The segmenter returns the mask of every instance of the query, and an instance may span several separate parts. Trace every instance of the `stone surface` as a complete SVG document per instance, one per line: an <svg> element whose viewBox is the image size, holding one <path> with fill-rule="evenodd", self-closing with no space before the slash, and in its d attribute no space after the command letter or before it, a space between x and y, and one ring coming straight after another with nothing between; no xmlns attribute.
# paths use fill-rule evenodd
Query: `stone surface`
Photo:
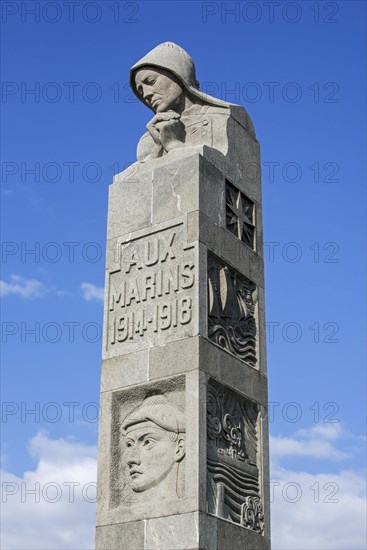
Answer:
<svg viewBox="0 0 367 550"><path fill-rule="evenodd" d="M96 550L119 550L144 549L145 531L143 522L133 522L121 524L109 525L101 527L97 527L96 534Z"/></svg>
<svg viewBox="0 0 367 550"><path fill-rule="evenodd" d="M199 513L191 513L148 520L146 528L145 548L151 550L182 550L190 548L197 548L199 541Z"/></svg>
<svg viewBox="0 0 367 550"><path fill-rule="evenodd" d="M250 530L237 525L225 520L220 519L210 515L200 514L199 519L200 541L200 549L211 550L232 550L236 548L246 550L270 550L271 547L269 538L265 536L259 536Z"/></svg>
<svg viewBox="0 0 367 550"><path fill-rule="evenodd" d="M98 550L140 549L225 550L229 549L270 550L270 517L267 406L267 385L260 149L250 117L244 109L199 92L194 65L186 51L171 42L159 45L131 68L130 83L135 95L154 113L137 147L137 161L115 177L109 195L99 441L96 546Z"/></svg>
<svg viewBox="0 0 367 550"><path fill-rule="evenodd" d="M205 338L200 336L184 339L161 346L151 348L149 352L149 379L152 380L166 377L168 373L178 375L199 369L215 379L221 380L228 386L234 387L251 399L263 404L267 404L267 379L263 374Z"/></svg>
<svg viewBox="0 0 367 550"><path fill-rule="evenodd" d="M149 378L152 380L166 376L168 371L172 374L181 374L190 370L195 370L199 368L199 345L200 337L187 338L161 346L156 346L151 348L149 354Z"/></svg>
<svg viewBox="0 0 367 550"><path fill-rule="evenodd" d="M198 239L217 255L221 257L242 273L248 277L260 286L264 286L264 279L262 257L253 251L227 230L220 226L212 223L210 219L204 214L200 212L188 213L187 222L188 239L191 241Z"/></svg>
<svg viewBox="0 0 367 550"><path fill-rule="evenodd" d="M266 343L266 328L265 305L265 292L263 287L258 287L258 303L259 305L258 310L259 328L259 332L258 345L260 361L259 365L261 374L267 376L267 366Z"/></svg>
<svg viewBox="0 0 367 550"><path fill-rule="evenodd" d="M267 379L257 370L243 362L225 350L213 344L206 339L200 337L200 369L204 370L207 374L229 386L237 389L251 399L265 405L267 402Z"/></svg>
<svg viewBox="0 0 367 550"><path fill-rule="evenodd" d="M132 385L134 385L148 381L148 356L149 354L148 349L125 355L120 355L104 361L103 364L101 376L101 392L109 391L126 387Z"/></svg>
<svg viewBox="0 0 367 550"><path fill-rule="evenodd" d="M181 216L185 213L200 210L216 223L220 223L220 217L223 211L224 189L224 183L222 173L201 155L195 154L185 158L164 163L166 164L153 170L153 190L152 213L152 222L157 223Z"/></svg>
<svg viewBox="0 0 367 550"><path fill-rule="evenodd" d="M97 498L96 521L97 527L111 524L110 517L110 482L111 444L111 430L112 408L112 392L103 392L100 396L100 407L101 413L99 421L98 452L97 483Z"/></svg>
<svg viewBox="0 0 367 550"><path fill-rule="evenodd" d="M127 182L122 178L109 187L109 207L108 220L107 239L111 239L137 230L149 226L151 222L152 181L152 177L149 172L144 174L137 174L137 178Z"/></svg>

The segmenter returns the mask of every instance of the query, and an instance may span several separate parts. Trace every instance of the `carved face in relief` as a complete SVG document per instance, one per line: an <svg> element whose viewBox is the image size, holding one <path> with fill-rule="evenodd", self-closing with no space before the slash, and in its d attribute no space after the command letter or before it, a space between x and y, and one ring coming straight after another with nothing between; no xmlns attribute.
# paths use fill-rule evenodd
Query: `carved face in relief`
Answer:
<svg viewBox="0 0 367 550"><path fill-rule="evenodd" d="M150 107L157 113L172 110L178 112L183 111L185 100L185 93L182 86L174 75L170 71L155 67L146 67L138 70L135 75L135 82L137 90L146 104Z"/></svg>
<svg viewBox="0 0 367 550"><path fill-rule="evenodd" d="M129 426L126 432L124 444L124 458L126 462L129 482L131 487L134 492L143 492L165 482L169 484L171 488L175 488L175 480L178 464L185 456L185 442L183 434L172 432L157 426L154 422L146 421Z"/></svg>

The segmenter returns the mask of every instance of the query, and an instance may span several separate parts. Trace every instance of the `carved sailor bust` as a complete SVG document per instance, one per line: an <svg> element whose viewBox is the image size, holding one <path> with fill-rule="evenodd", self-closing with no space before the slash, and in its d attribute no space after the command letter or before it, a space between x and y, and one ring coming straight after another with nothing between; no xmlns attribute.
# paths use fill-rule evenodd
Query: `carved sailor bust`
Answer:
<svg viewBox="0 0 367 550"><path fill-rule="evenodd" d="M253 125L246 111L241 107L213 97L200 91L193 60L183 48L171 42L165 42L152 50L132 67L130 73L130 85L137 98L156 114L147 125L147 131L139 141L137 152L138 162L146 162L164 156L174 150L201 145L206 145L215 149L226 155L229 151L230 136L236 131L229 119L238 121L244 130L254 137Z"/></svg>

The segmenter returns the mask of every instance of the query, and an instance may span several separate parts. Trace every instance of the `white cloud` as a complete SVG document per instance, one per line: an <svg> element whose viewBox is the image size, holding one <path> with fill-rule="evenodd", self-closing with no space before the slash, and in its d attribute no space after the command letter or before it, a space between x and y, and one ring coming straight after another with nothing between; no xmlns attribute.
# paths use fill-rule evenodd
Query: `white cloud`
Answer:
<svg viewBox="0 0 367 550"><path fill-rule="evenodd" d="M277 463L281 458L293 456L299 456L308 457L316 459L343 460L350 458L350 454L336 448L334 444L343 434L343 430L340 423L330 423L317 425L309 429L301 429L295 432L292 437L274 436L270 436L271 457L273 462Z"/></svg>
<svg viewBox="0 0 367 550"><path fill-rule="evenodd" d="M357 471L344 469L336 473L323 472L328 461L343 460L350 458L348 453L335 447L337 442L341 445L341 439L345 435L354 439L359 439L346 432L340 424L321 424L308 429L297 430L291 437L271 437L270 453L271 461L271 500L272 546L273 550L361 550L365 548L365 527L366 507L365 473ZM302 457L312 459L313 470L318 459L323 459L324 468L319 468L322 473L312 473L287 469L281 466L281 458Z"/></svg>
<svg viewBox="0 0 367 550"><path fill-rule="evenodd" d="M44 296L47 291L47 287L43 283L36 279L26 279L20 276L16 275L11 275L10 280L11 282L8 283L2 280L0 282L0 292L1 296L5 296L13 294L20 296L24 298L38 298Z"/></svg>
<svg viewBox="0 0 367 550"><path fill-rule="evenodd" d="M343 460L351 456L347 453L337 449L327 441L324 441L320 439L315 439L307 441L300 441L294 438L284 437L271 437L271 449L273 460L293 456L300 456L314 458L324 458L330 460Z"/></svg>
<svg viewBox="0 0 367 550"><path fill-rule="evenodd" d="M332 440L334 441L340 439L345 432L340 422L332 422L328 423L321 423L317 424L311 428L305 429L300 429L296 431L296 435L308 439L312 439L316 437L323 438L327 440Z"/></svg>
<svg viewBox="0 0 367 550"><path fill-rule="evenodd" d="M83 445L77 441L64 439L52 440L44 433L39 433L31 441L29 445L30 454L38 461L34 471L28 471L19 477L7 471L1 471L2 485L2 521L1 546L4 550L59 549L94 549L95 512L96 448Z"/></svg>
<svg viewBox="0 0 367 550"><path fill-rule="evenodd" d="M104 296L104 289L96 286L93 284L84 282L81 284L81 288L83 292L83 299L87 301L91 301L94 300L103 302Z"/></svg>
<svg viewBox="0 0 367 550"><path fill-rule="evenodd" d="M347 470L334 474L325 473L315 474L280 469L272 473L271 492L273 497L271 506L272 546L273 550L363 550L365 546L366 497L365 492L365 476L361 473Z"/></svg>

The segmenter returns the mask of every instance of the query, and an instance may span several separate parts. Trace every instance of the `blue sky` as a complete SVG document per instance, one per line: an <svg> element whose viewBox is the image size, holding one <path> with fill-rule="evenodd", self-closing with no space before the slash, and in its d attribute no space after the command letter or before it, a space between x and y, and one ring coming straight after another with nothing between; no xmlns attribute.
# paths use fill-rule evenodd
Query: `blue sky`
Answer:
<svg viewBox="0 0 367 550"><path fill-rule="evenodd" d="M366 6L364 2L275 2L273 18L267 2L106 2L81 2L75 7L74 20L63 2L2 2L2 282L2 394L3 404L2 433L3 479L25 480L25 474L42 479L42 464L68 469L71 463L88 464L93 482L97 429L95 404L99 401L101 351L102 299L108 187L114 173L135 160L136 145L151 115L131 94L127 85L130 66L155 45L170 39L187 49L194 59L202 89L229 101L242 104L252 117L261 147L262 160L267 319L275 333L268 336L269 402L274 403L271 424L274 480L301 479L310 484L321 476L336 480L357 510L351 530L355 539L344 540L334 528L339 516L335 512L327 521L334 538L324 541L321 525L307 546L295 546L309 528L295 512L293 534L285 533L274 523L275 548L363 548L363 535L360 523L360 482L365 464L365 378L364 361L365 339L365 217L365 60ZM83 535L69 541L45 536L45 548L89 548L93 537L93 504L86 504ZM29 548L32 542L17 539L9 527L4 548ZM273 518L280 518L288 503L281 499L274 502ZM41 410L39 418L26 413L27 409ZM51 519L62 526L62 512ZM70 409L73 403L75 418L70 422ZM40 336L28 332L33 327ZM66 459L57 463L58 454Z"/></svg>

